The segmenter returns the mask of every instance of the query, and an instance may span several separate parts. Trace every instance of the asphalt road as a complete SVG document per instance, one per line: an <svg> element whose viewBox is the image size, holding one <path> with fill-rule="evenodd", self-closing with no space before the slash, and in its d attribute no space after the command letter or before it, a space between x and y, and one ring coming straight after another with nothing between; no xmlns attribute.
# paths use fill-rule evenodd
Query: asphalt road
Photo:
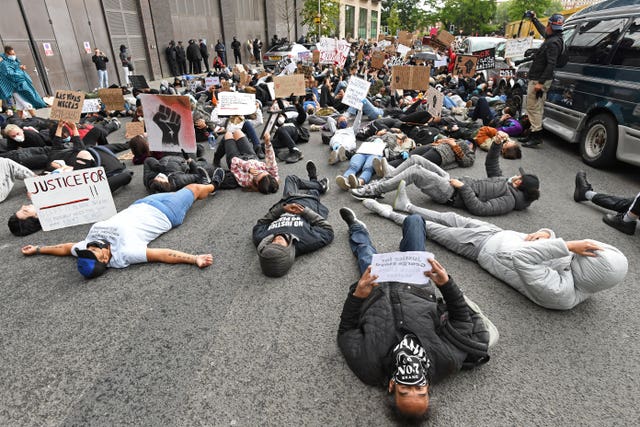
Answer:
<svg viewBox="0 0 640 427"><path fill-rule="evenodd" d="M324 200L337 236L332 244L316 253L299 258L287 276L276 280L263 277L251 238L251 226L281 197L227 190L194 205L184 224L153 242L151 247L169 247L193 253L212 252L215 264L203 271L188 265L136 265L123 270L112 270L98 279L85 281L76 270L74 259L43 256L24 258L18 248L27 243L46 244L82 240L90 225L85 225L16 238L4 227L0 228L2 250L0 300L0 425L339 425L394 425L384 403L384 391L363 384L350 372L336 345L336 331L347 288L358 276L355 260L347 244L347 228L337 213L340 206L352 207L368 225L379 251L395 251L401 237L401 227L367 212L360 203L333 185ZM473 371L462 372L433 388L431 426L639 425L640 417L638 406L640 367L640 300L636 287L640 275L638 237L626 236L601 223L603 211L589 203L577 204L572 199L575 171L584 168L596 190L632 196L640 189L639 169L623 165L610 172L586 168L573 147L548 137L542 148L525 150L522 161L502 161L505 174L516 174L518 165L540 175L542 196L529 210L489 219L504 228L532 232L545 225L567 240L591 238L617 245L628 257L630 270L624 283L590 299L568 312L542 309L474 264L428 241L428 246L467 293L497 325L501 336L489 363ZM321 174L334 178L346 165L328 166L328 151L314 132L310 143L302 146L305 161L281 167L281 175L304 173L306 159L316 159ZM134 181L113 197L119 211L145 194L141 167L135 167ZM0 206L1 217L6 218L26 200L21 182ZM452 176L484 176L484 152L472 169L453 171ZM442 209L412 187L413 202ZM123 140L122 130L109 136L112 141Z"/></svg>

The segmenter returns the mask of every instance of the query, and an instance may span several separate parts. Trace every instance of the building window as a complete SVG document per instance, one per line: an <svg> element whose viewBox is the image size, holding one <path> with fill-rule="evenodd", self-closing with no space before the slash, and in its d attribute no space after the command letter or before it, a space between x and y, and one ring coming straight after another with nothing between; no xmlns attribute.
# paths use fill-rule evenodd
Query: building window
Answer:
<svg viewBox="0 0 640 427"><path fill-rule="evenodd" d="M375 39L377 39L378 33L377 35L378 16L378 12L376 11L371 11L371 21L370 34L370 38Z"/></svg>
<svg viewBox="0 0 640 427"><path fill-rule="evenodd" d="M360 8L359 11L359 16L358 37L360 39L366 39L367 37L367 21L368 9L364 8Z"/></svg>
<svg viewBox="0 0 640 427"><path fill-rule="evenodd" d="M345 5L345 38L350 38L354 36L355 20L355 7L353 6Z"/></svg>

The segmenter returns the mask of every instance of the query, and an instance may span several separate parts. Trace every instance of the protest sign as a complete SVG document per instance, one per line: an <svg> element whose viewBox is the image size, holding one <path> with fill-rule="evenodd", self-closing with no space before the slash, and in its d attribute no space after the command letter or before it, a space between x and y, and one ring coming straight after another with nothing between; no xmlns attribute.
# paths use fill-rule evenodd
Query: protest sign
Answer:
<svg viewBox="0 0 640 427"><path fill-rule="evenodd" d="M391 56L387 61L387 66L391 68L391 67L400 66L405 64L405 59L401 57L397 56Z"/></svg>
<svg viewBox="0 0 640 427"><path fill-rule="evenodd" d="M515 58L524 57L526 50L530 49L533 41L533 37L525 37L527 38L508 39L505 44L505 58Z"/></svg>
<svg viewBox="0 0 640 427"><path fill-rule="evenodd" d="M349 82L342 101L345 104L355 108L359 110L362 108L362 99L366 98L370 87L371 83L363 79L352 76L349 80Z"/></svg>
<svg viewBox="0 0 640 427"><path fill-rule="evenodd" d="M444 94L438 90L430 86L427 92L425 98L427 110L432 117L440 117L444 99Z"/></svg>
<svg viewBox="0 0 640 427"><path fill-rule="evenodd" d="M311 60L312 56L312 52L310 51L304 51L298 53L298 60L301 61L307 61Z"/></svg>
<svg viewBox="0 0 640 427"><path fill-rule="evenodd" d="M381 49L383 49L387 47L392 45L392 43L386 40L384 40L378 43L378 47Z"/></svg>
<svg viewBox="0 0 640 427"><path fill-rule="evenodd" d="M376 139L372 141L365 141L358 147L357 152L359 154L364 154L371 155L382 156L385 148L386 148L386 144L379 139Z"/></svg>
<svg viewBox="0 0 640 427"><path fill-rule="evenodd" d="M413 42L413 34L407 31L400 31L398 35L398 43L407 46L411 46Z"/></svg>
<svg viewBox="0 0 640 427"><path fill-rule="evenodd" d="M118 110L123 110L125 102L122 91L119 87L114 89L98 89L98 95L103 104L105 104L105 109L108 111Z"/></svg>
<svg viewBox="0 0 640 427"><path fill-rule="evenodd" d="M85 99L83 102L82 113L92 113L99 112L102 108L101 104L100 99Z"/></svg>
<svg viewBox="0 0 640 427"><path fill-rule="evenodd" d="M220 78L218 77L206 77L205 80L205 86L207 89L211 87L212 86L219 86L220 84Z"/></svg>
<svg viewBox="0 0 640 427"><path fill-rule="evenodd" d="M373 52L371 59L371 68L376 69L381 69L384 65L384 64L386 57L384 53L380 52Z"/></svg>
<svg viewBox="0 0 640 427"><path fill-rule="evenodd" d="M232 90L231 84L229 80L225 80L221 82L221 87L220 91L223 92L233 91Z"/></svg>
<svg viewBox="0 0 640 427"><path fill-rule="evenodd" d="M117 213L108 184L106 173L102 167L98 167L32 177L24 180L27 192L31 195L31 200L37 211L39 220L43 230L48 231L81 224L93 223L97 221L108 219Z"/></svg>
<svg viewBox="0 0 640 427"><path fill-rule="evenodd" d="M85 94L82 92L78 92L66 90L58 90L55 95L51 109L50 118L52 120L61 120L75 123L79 123L82 112Z"/></svg>
<svg viewBox="0 0 640 427"><path fill-rule="evenodd" d="M183 150L188 153L196 153L196 145L194 124L188 96L144 94L140 96L144 115L150 151L160 151L179 152Z"/></svg>
<svg viewBox="0 0 640 427"><path fill-rule="evenodd" d="M430 67L418 66L401 66L399 65L392 68L391 88L394 89L421 90L425 90L429 88L430 74Z"/></svg>
<svg viewBox="0 0 640 427"><path fill-rule="evenodd" d="M486 49L477 51L471 53L478 58L476 65L476 72L479 71L495 68L495 47L490 49Z"/></svg>
<svg viewBox="0 0 640 427"><path fill-rule="evenodd" d="M400 55L401 57L405 57L411 50L411 48L402 44L398 44L396 51L401 54Z"/></svg>
<svg viewBox="0 0 640 427"><path fill-rule="evenodd" d="M125 137L126 139L130 139L134 137L139 135L143 135L145 131L143 122L128 122L125 126L126 131L125 133Z"/></svg>
<svg viewBox="0 0 640 427"><path fill-rule="evenodd" d="M308 65L298 64L297 68L297 72L304 75L305 79L311 79L313 76L314 71L314 67Z"/></svg>
<svg viewBox="0 0 640 427"><path fill-rule="evenodd" d="M300 74L294 74L287 76L278 76L274 77L275 93L275 98L289 97L291 94L304 96L306 94L304 76Z"/></svg>
<svg viewBox="0 0 640 427"><path fill-rule="evenodd" d="M334 64L340 67L343 67L350 50L350 43L345 40L338 40L330 38L322 37L317 45L317 47L320 53L319 63L324 64Z"/></svg>
<svg viewBox="0 0 640 427"><path fill-rule="evenodd" d="M451 44L455 40L455 36L454 36L442 28L438 33L436 37L436 40L442 45L446 48L450 46Z"/></svg>
<svg viewBox="0 0 640 427"><path fill-rule="evenodd" d="M453 75L459 75L465 77L472 77L475 73L476 65L478 58L474 56L466 55L458 55L454 66Z"/></svg>
<svg viewBox="0 0 640 427"><path fill-rule="evenodd" d="M512 68L508 68L504 69L500 69L499 72L499 77L515 77L516 73L516 70Z"/></svg>
<svg viewBox="0 0 640 427"><path fill-rule="evenodd" d="M228 92L220 92L218 98L218 105L217 107L219 116L244 115L252 114L256 112L256 105L255 94L250 93Z"/></svg>
<svg viewBox="0 0 640 427"><path fill-rule="evenodd" d="M356 58L358 62L362 61L364 57L364 53L362 51L358 51L357 57Z"/></svg>
<svg viewBox="0 0 640 427"><path fill-rule="evenodd" d="M318 64L320 61L320 51L318 50L316 50L312 52L312 61L314 64Z"/></svg>
<svg viewBox="0 0 640 427"><path fill-rule="evenodd" d="M414 251L409 251L405 252L395 252L376 254L372 255L371 268L371 274L379 277L376 282L380 283L385 282L394 282L416 284L425 284L429 282L429 278L423 274L426 271L431 271L431 264L427 261L434 258L433 254L428 252Z"/></svg>
<svg viewBox="0 0 640 427"><path fill-rule="evenodd" d="M145 77L142 75L130 75L129 79L134 89L148 89L149 87Z"/></svg>

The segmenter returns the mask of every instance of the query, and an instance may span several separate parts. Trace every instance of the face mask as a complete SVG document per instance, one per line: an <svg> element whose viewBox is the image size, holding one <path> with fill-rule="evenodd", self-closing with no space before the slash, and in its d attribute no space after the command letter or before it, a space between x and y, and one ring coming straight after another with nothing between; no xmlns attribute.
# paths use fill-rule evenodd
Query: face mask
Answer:
<svg viewBox="0 0 640 427"><path fill-rule="evenodd" d="M428 385L427 372L420 358L416 356L411 356L404 354L399 354L395 371L393 377L394 383L413 386L423 386Z"/></svg>
<svg viewBox="0 0 640 427"><path fill-rule="evenodd" d="M158 179L164 180L168 180L167 174L166 176L164 173L160 173L158 174L157 174L155 178Z"/></svg>
<svg viewBox="0 0 640 427"><path fill-rule="evenodd" d="M282 125L284 124L286 120L284 116L279 116L277 119L277 123L278 125Z"/></svg>
<svg viewBox="0 0 640 427"><path fill-rule="evenodd" d="M24 142L25 138L24 135L16 135L13 139L15 140L13 141L20 142L18 143Z"/></svg>
<svg viewBox="0 0 640 427"><path fill-rule="evenodd" d="M8 59L13 60L15 61L17 58L17 56L15 55L11 55L7 56Z"/></svg>
<svg viewBox="0 0 640 427"><path fill-rule="evenodd" d="M346 121L341 121L337 123L337 127L340 129L344 129L347 128L348 124Z"/></svg>
<svg viewBox="0 0 640 427"><path fill-rule="evenodd" d="M68 136L67 137L62 139L62 143L63 142L65 143L70 142L71 138L72 137Z"/></svg>

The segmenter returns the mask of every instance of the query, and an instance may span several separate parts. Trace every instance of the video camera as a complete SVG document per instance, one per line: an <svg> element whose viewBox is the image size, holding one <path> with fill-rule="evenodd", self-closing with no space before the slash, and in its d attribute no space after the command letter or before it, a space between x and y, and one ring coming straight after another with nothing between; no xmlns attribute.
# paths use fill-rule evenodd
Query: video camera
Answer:
<svg viewBox="0 0 640 427"><path fill-rule="evenodd" d="M523 17L522 19L526 19L526 18L530 19L534 17L535 16L535 12L531 10L528 10L524 12Z"/></svg>

